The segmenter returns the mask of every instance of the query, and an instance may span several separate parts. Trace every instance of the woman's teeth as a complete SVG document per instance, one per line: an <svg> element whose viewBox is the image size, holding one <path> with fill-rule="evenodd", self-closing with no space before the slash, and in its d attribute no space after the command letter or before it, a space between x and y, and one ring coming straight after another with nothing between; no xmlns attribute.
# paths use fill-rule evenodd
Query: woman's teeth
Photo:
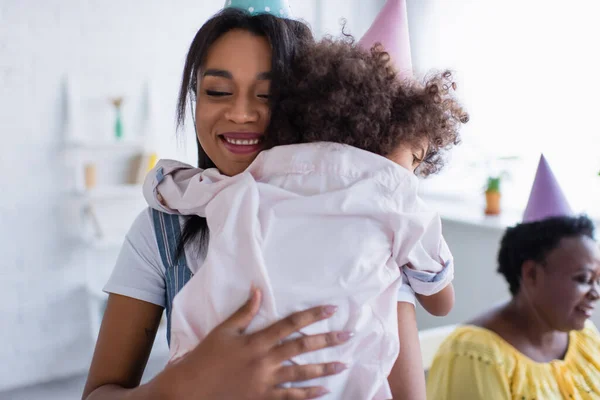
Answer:
<svg viewBox="0 0 600 400"><path fill-rule="evenodd" d="M236 139L225 137L225 140L229 143L236 145L255 145L259 143L261 139Z"/></svg>

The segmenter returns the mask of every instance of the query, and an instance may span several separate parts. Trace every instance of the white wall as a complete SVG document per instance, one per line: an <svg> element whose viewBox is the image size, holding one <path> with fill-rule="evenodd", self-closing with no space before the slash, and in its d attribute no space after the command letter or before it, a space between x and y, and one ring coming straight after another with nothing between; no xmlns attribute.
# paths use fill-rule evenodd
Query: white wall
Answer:
<svg viewBox="0 0 600 400"><path fill-rule="evenodd" d="M421 74L431 69L450 68L456 70L458 81L458 94L470 112L471 120L463 131L463 144L454 152L454 161L445 175L445 182L438 182L443 191L467 192L480 190L488 171L482 168L469 168L468 164L495 156L519 155L524 160L512 166L513 180L507 183L504 198L506 204L523 209L539 155L544 152L575 209L600 216L600 176L600 158L597 150L600 146L599 128L596 120L600 82L595 76L600 68L600 61L595 52L600 31L596 18L600 11L600 3L586 0L560 1L536 0L508 0L492 2L473 0L408 0L409 22L414 65Z"/></svg>
<svg viewBox="0 0 600 400"><path fill-rule="evenodd" d="M574 210L587 212L594 218L600 216L600 186L598 149L600 142L596 120L598 102L596 97L600 84L594 77L600 67L600 60L593 50L600 35L600 25L594 20L600 10L598 2L579 0L567 2L541 0L488 2L475 0L407 0L413 64L420 76L431 70L450 68L455 71L458 82L457 94L471 115L471 120L463 131L463 143L453 150L446 171L424 183L425 190L472 208L472 218L476 219L482 214L480 206L483 197L483 184L489 173L502 166L482 162L497 156L520 155L522 160L503 165L513 173L512 179L503 185L503 207L512 215L521 215L525 207L540 152L545 153ZM477 226L444 221L445 236L456 258L456 306L447 318L431 317L421 310L418 316L420 328L467 321L509 295L502 277L496 273L496 255L502 231Z"/></svg>
<svg viewBox="0 0 600 400"><path fill-rule="evenodd" d="M173 127L175 101L184 53L196 30L218 7L195 1L179 1L177 6L159 1L37 1L3 0L0 4L0 128L2 140L0 148L0 167L4 170L1 186L5 196L0 197L0 273L3 289L0 293L1 343L0 389L83 371L89 361L89 315L83 286L87 260L91 257L91 268L109 270L115 256L114 251L97 254L82 253L68 238L61 208L66 201L63 161L60 150L63 119L62 81L64 77L78 81L83 99L98 98L124 85L129 89L141 87L145 80L150 80L158 97L161 114L156 119L156 127L160 135L159 147L163 156L186 155L177 151Z"/></svg>
<svg viewBox="0 0 600 400"><path fill-rule="evenodd" d="M192 131L187 131L187 147L178 147L174 132L174 113L179 81L186 51L196 31L206 19L222 6L223 0L179 0L167 2L160 0L0 0L0 168L2 172L0 206L0 340L0 390L84 371L90 359L89 312L83 287L87 278L99 286L112 267L116 254L114 250L90 252L77 247L67 236L69 230L62 211L67 203L66 182L61 149L64 109L63 78L78 89L81 101L95 104L96 113L88 114L87 127L99 131L110 129L112 121L111 109L106 103L106 96L126 92L126 118L135 115L145 81L151 84L159 111L154 117L159 155L193 162L195 149ZM338 19L348 17L350 31L357 34L364 32L376 13L381 2L308 0L291 0L294 13L322 32L338 33ZM133 119L125 119L125 130L136 126ZM132 215L119 218L128 225ZM92 277L86 277L86 270L95 272Z"/></svg>

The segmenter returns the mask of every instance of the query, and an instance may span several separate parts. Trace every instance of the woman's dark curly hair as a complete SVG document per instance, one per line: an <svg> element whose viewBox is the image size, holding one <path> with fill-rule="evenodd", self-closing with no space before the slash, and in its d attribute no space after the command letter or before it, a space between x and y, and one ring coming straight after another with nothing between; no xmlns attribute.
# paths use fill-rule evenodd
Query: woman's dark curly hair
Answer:
<svg viewBox="0 0 600 400"><path fill-rule="evenodd" d="M543 262L548 253L557 247L562 238L584 236L594 239L594 223L586 216L570 217L564 216L549 218L541 221L518 224L507 229L502 239L498 256L498 272L503 275L509 285L509 289L512 295L516 295L519 290L522 265L526 261Z"/></svg>
<svg viewBox="0 0 600 400"><path fill-rule="evenodd" d="M384 156L388 155L401 144L413 146L427 139L428 151L423 163L418 170L420 175L425 176L439 171L444 163L442 152L459 143L459 127L468 121L468 116L452 95L457 85L452 81L452 74L448 71L430 76L423 84L410 80L401 80L392 66L388 53L377 45L368 51L357 46L351 37L340 40L327 39L304 45L294 59L289 83L283 86L278 103L274 105L266 146L323 141L343 143Z"/></svg>

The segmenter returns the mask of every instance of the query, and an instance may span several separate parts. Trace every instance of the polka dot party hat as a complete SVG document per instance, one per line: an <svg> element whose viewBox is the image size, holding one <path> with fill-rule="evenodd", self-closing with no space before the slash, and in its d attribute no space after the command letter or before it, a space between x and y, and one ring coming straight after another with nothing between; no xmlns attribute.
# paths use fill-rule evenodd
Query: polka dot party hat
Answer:
<svg viewBox="0 0 600 400"><path fill-rule="evenodd" d="M264 13L268 13L283 18L292 18L291 9L287 0L225 0L225 8L235 8L244 10L253 15Z"/></svg>

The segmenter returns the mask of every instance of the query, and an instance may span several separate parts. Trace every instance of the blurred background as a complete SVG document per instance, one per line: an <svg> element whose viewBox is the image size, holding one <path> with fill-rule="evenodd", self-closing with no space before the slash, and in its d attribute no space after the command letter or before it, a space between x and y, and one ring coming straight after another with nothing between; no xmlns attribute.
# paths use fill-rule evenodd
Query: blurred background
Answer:
<svg viewBox="0 0 600 400"><path fill-rule="evenodd" d="M195 142L191 120L178 138L175 133L175 105L186 51L200 25L223 6L223 0L102 0L0 0L0 168L1 172L0 231L0 399L79 399L106 298L101 289L110 273L127 229L144 205L139 182L156 158L173 158L194 164ZM456 307L447 318L434 318L419 311L420 329L464 321L508 295L504 282L495 273L495 254L503 228L520 220L541 152L545 154L574 209L600 220L599 90L597 44L600 33L600 4L590 0L547 1L407 0L413 62L417 75L423 76L432 69L454 69L460 97L472 117L463 134L463 143L452 153L447 169L422 183L422 197L442 214L446 237L456 257ZM346 30L358 38L366 31L385 2L381 0L289 0L295 16L308 22L317 36L340 34L342 18L346 21ZM501 178L501 214L492 217L484 215L486 182L491 178ZM159 333L146 379L163 367L166 355L164 332Z"/></svg>

